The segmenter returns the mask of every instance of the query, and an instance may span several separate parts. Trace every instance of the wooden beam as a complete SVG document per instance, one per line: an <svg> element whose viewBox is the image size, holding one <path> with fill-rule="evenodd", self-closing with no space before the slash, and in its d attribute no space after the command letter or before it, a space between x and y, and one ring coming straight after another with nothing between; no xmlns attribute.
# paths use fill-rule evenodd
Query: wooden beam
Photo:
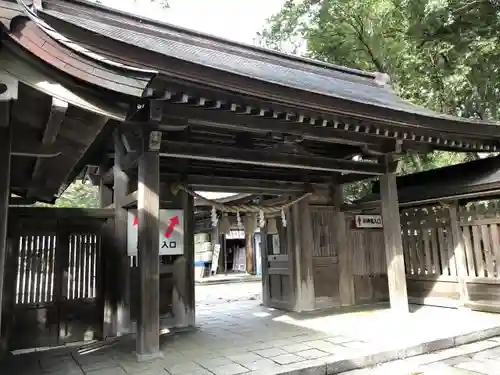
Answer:
<svg viewBox="0 0 500 375"><path fill-rule="evenodd" d="M407 313L409 310L406 283L406 277L404 260L400 218L396 179L396 174L389 172L391 159L387 156L385 162L387 170L387 173L380 177L381 203L382 207L383 227L388 279L389 293L391 309L399 313Z"/></svg>
<svg viewBox="0 0 500 375"><path fill-rule="evenodd" d="M162 149L161 156L198 160L202 160L218 162L243 164L294 169L299 169L332 172L346 172L363 174L380 175L384 173L384 166L374 163L350 161L319 156L278 153L265 150L255 150L184 142L166 141L162 145Z"/></svg>
<svg viewBox="0 0 500 375"><path fill-rule="evenodd" d="M159 340L160 319L159 312L159 212L160 203L159 196L160 191L159 174L159 154L153 147L152 132L145 132L144 143L144 150L139 159L138 206L138 249L139 271L139 310L137 325L137 345L136 349L138 360L148 360L162 356L160 351Z"/></svg>
<svg viewBox="0 0 500 375"><path fill-rule="evenodd" d="M23 206L32 205L36 203L36 200L22 197L10 196L9 202L9 206Z"/></svg>
<svg viewBox="0 0 500 375"><path fill-rule="evenodd" d="M103 180L99 175L99 197L100 207L103 208L110 206L113 204L114 193L112 188L107 185L105 185ZM104 165L99 168L104 169Z"/></svg>
<svg viewBox="0 0 500 375"><path fill-rule="evenodd" d="M175 326L179 328L194 327L195 323L195 290L194 267L195 256L194 233L195 228L194 213L194 202L193 197L184 192L180 192L184 217L184 252L183 256L177 258L174 263L174 286L172 308L175 321Z"/></svg>
<svg viewBox="0 0 500 375"><path fill-rule="evenodd" d="M387 144L387 138L382 134L369 134L361 132L346 131L340 128L315 126L308 123L300 122L287 121L271 118L264 118L257 115L240 115L226 111L198 108L191 106L165 103L164 108L164 114L167 116L188 119L190 123L210 127L243 130L262 133L277 133L297 135L306 139L324 142L357 146L363 146L367 144L376 144L383 143Z"/></svg>
<svg viewBox="0 0 500 375"><path fill-rule="evenodd" d="M55 142L61 125L65 117L68 107L68 103L53 97L52 100L51 110L48 118L42 139L42 146L52 146ZM43 171L42 167L43 163L42 158L39 156L33 169L32 180L36 184L42 177ZM34 188L30 188L28 191L28 196L32 196L36 193Z"/></svg>
<svg viewBox="0 0 500 375"><path fill-rule="evenodd" d="M270 180L254 178L242 178L227 176L192 174L188 174L186 181L187 184L196 190L232 192L257 194L262 193L278 194L289 193L298 193L311 190L322 190L327 188L327 183L308 183L295 180L286 181L282 180ZM172 173L162 173L161 178L171 179L169 181L179 181L183 178L180 174Z"/></svg>
<svg viewBox="0 0 500 375"><path fill-rule="evenodd" d="M313 239L312 219L308 199L304 199L292 206L291 212L292 214L292 222L294 234L292 237L294 242L292 247L293 267L293 274L294 292L295 299L293 309L295 311L311 311L315 309L315 296L314 281L313 258Z"/></svg>
<svg viewBox="0 0 500 375"><path fill-rule="evenodd" d="M1 339L2 325L3 293L3 289L5 274L5 267L7 252L7 226L9 206L10 188L11 158L12 131L10 119L10 101L0 101L0 344L4 345ZM1 79L0 84L2 84ZM0 347L1 352L2 347Z"/></svg>
<svg viewBox="0 0 500 375"><path fill-rule="evenodd" d="M11 155L16 156L29 157L33 157L43 159L48 159L56 157L62 154L61 148L56 145L43 145L32 142L25 140L24 139L22 144L15 143L12 147L11 151Z"/></svg>

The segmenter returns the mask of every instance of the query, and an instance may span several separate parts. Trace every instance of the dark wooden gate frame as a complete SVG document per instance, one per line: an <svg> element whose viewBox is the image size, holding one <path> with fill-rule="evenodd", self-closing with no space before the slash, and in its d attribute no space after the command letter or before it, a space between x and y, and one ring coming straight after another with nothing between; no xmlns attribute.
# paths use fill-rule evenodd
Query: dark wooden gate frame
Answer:
<svg viewBox="0 0 500 375"><path fill-rule="evenodd" d="M48 336L48 346L64 344L70 341L81 341L76 338L65 338L60 335L62 325L72 325L67 314L78 308L77 304L70 301L66 298L66 274L68 276L70 240L70 236L79 233L95 234L100 241L96 246L96 265L95 284L96 292L95 301L86 301L95 304L95 311L97 322L94 337L99 339L103 337L104 313L107 285L111 282L104 271L106 264L103 255L109 248L110 242L108 232L113 230L114 211L107 209L49 208L21 207L11 207L9 214L8 236L9 250L6 262L6 281L4 287L4 308L3 315L5 320L3 338L5 342L16 346L18 350L20 345L25 347L36 346L36 333L31 337L14 339L10 336L16 312L24 309L22 305L16 306L16 287L19 253L19 237L26 235L49 233L53 231L56 237L55 248L53 294L53 301L39 305L26 305L27 309L45 308L52 314L57 314L57 330Z"/></svg>

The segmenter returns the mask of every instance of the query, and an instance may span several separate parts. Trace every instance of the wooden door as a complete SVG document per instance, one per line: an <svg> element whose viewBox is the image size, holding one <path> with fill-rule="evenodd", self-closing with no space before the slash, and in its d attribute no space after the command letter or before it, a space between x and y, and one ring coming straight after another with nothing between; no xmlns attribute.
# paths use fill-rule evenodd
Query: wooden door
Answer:
<svg viewBox="0 0 500 375"><path fill-rule="evenodd" d="M76 342L94 339L101 333L101 321L97 301L97 290L98 266L100 254L100 230L103 220L88 218L82 224L73 220L37 219L23 218L9 223L11 227L12 256L9 265L15 270L12 288L13 310L8 337L10 350L63 345L69 342Z"/></svg>
<svg viewBox="0 0 500 375"><path fill-rule="evenodd" d="M278 234L269 234L264 231L261 236L266 240L262 242L263 274L263 279L264 287L263 291L264 295L264 304L270 307L287 310L291 309L293 298L292 259L289 253L287 244L289 240L288 237L292 234L290 229L282 227L281 223L277 223Z"/></svg>

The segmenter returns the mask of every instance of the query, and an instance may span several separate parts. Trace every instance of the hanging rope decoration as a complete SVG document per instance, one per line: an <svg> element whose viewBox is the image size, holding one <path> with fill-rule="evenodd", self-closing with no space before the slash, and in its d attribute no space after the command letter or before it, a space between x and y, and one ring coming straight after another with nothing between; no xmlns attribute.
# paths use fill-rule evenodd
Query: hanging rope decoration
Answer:
<svg viewBox="0 0 500 375"><path fill-rule="evenodd" d="M240 213L239 210L236 214L237 223L237 227L241 229L242 228L243 228L242 220L241 219Z"/></svg>
<svg viewBox="0 0 500 375"><path fill-rule="evenodd" d="M211 215L211 219L212 227L216 227L218 224L218 218L215 206L212 206Z"/></svg>
<svg viewBox="0 0 500 375"><path fill-rule="evenodd" d="M266 223L265 216L263 210L260 210L259 215L259 226L260 228L264 228Z"/></svg>
<svg viewBox="0 0 500 375"><path fill-rule="evenodd" d="M287 225L286 217L285 215L285 211L282 207L281 214L281 218L283 227L286 227Z"/></svg>
<svg viewBox="0 0 500 375"><path fill-rule="evenodd" d="M173 185L172 190L174 194L179 190L181 190L193 197L207 204L212 206L211 216L212 226L214 227L218 225L218 221L217 210L223 213L231 213L236 214L239 227L241 220L240 213L251 214L257 214L258 227L264 228L266 221L265 216L277 216L278 213L281 217L283 227L286 227L287 223L285 213L287 209L313 194L309 192L303 194L292 200L284 204L276 206L265 206L257 204L226 205L206 198L185 186L180 184L178 185Z"/></svg>

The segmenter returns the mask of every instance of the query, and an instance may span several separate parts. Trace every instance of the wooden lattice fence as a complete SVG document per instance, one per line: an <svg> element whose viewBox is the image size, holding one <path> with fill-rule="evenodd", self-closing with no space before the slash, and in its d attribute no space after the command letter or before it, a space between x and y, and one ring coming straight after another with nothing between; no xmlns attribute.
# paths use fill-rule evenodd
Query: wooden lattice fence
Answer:
<svg viewBox="0 0 500 375"><path fill-rule="evenodd" d="M408 292L411 302L442 305L464 305L482 310L497 311L497 305L500 306L500 207L490 202L486 204L473 204L466 206L442 205L430 207L409 209L402 212L401 219ZM456 229L456 236L453 230L454 224Z"/></svg>

